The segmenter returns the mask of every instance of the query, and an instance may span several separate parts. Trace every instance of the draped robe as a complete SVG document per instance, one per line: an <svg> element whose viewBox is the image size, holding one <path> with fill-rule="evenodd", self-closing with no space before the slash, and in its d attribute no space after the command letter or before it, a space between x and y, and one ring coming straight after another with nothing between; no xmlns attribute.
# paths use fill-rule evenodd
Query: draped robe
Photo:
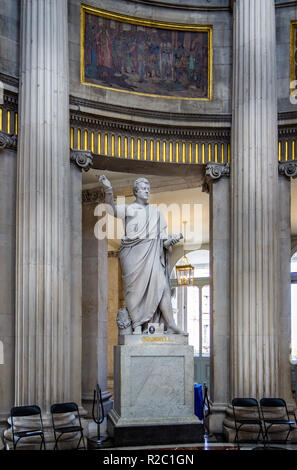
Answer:
<svg viewBox="0 0 297 470"><path fill-rule="evenodd" d="M120 260L124 284L126 306L132 321L133 329L153 319L156 313L165 289L169 287L169 275L168 252L163 246L163 242L167 237L166 229L167 227L165 220L160 211L154 206L148 204L144 206L137 203L134 203L127 206L121 206L125 213L121 216L125 221L125 235L122 241L120 251ZM121 211L120 207L118 207L118 217Z"/></svg>

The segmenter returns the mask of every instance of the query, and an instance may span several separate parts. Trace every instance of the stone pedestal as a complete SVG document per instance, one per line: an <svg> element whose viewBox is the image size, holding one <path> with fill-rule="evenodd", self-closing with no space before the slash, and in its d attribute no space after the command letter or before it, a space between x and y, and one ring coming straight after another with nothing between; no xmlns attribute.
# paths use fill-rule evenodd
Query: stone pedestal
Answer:
<svg viewBox="0 0 297 470"><path fill-rule="evenodd" d="M108 433L113 437L115 445L167 444L190 442L199 442L203 440L203 426L199 420L194 414L194 368L193 347L188 345L188 339L186 335L164 335L156 336L134 335L125 335L119 340L122 344L114 347L115 364L114 369L114 406L108 417Z"/></svg>

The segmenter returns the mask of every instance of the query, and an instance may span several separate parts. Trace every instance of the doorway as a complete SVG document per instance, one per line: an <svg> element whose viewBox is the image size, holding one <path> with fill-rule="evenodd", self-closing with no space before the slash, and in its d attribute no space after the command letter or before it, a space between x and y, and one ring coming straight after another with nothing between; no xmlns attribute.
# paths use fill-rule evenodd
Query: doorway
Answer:
<svg viewBox="0 0 297 470"><path fill-rule="evenodd" d="M179 327L183 328L189 335L189 345L193 346L194 350L194 382L200 384L206 383L209 388L210 382L210 357L211 353L210 334L210 324L211 320L210 305L210 289L209 256L209 250L205 249L201 249L186 253L187 259L194 268L194 274L193 285L183 286L178 285L176 277L175 267L178 266L181 260L177 262L172 272L171 281L174 291L172 302L176 321Z"/></svg>

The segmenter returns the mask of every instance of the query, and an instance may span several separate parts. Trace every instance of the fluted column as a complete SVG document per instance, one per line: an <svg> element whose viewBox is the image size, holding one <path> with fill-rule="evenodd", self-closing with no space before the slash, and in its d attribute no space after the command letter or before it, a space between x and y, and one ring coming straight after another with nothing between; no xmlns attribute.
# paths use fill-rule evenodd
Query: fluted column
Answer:
<svg viewBox="0 0 297 470"><path fill-rule="evenodd" d="M93 394L94 388L97 382L101 389L103 402L106 416L112 405L110 399L111 395L108 391L108 298L108 264L107 239L97 239L95 235L95 226L101 216L100 211L96 212L96 207L104 202L104 195L101 189L98 190L87 190L83 191L82 230L82 269L83 273L82 296L83 339L82 350L82 358L83 362L88 364L88 367L84 367L82 373L82 399L84 407L91 417Z"/></svg>
<svg viewBox="0 0 297 470"><path fill-rule="evenodd" d="M276 44L275 39L275 5L273 0L236 0L234 4L233 101L232 134L231 185L231 378L231 396L251 396L259 398L263 396L277 396L279 391L278 340L279 292L278 278L279 274L278 178L277 142Z"/></svg>
<svg viewBox="0 0 297 470"><path fill-rule="evenodd" d="M16 310L16 348L15 403L19 405L37 403L44 412L48 411L51 403L71 400L72 396L70 371L71 355L71 309L70 288L71 284L70 237L70 180L68 78L68 32L67 0L21 0L21 37L19 115L20 119L18 149L17 188Z"/></svg>

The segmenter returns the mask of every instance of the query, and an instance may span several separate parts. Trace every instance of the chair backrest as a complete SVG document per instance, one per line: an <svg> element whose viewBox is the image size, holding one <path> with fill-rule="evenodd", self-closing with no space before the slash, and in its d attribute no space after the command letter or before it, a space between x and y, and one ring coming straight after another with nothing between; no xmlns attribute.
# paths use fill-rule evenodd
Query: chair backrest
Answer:
<svg viewBox="0 0 297 470"><path fill-rule="evenodd" d="M76 403L72 402L69 402L65 403L60 403L52 404L50 410L52 414L64 413L73 412L77 412L78 414L78 407Z"/></svg>
<svg viewBox="0 0 297 470"><path fill-rule="evenodd" d="M258 402L256 399L252 398L234 398L232 401L232 406L235 407L257 407L258 409Z"/></svg>
<svg viewBox="0 0 297 470"><path fill-rule="evenodd" d="M39 406L35 405L29 405L27 406L17 406L12 408L11 411L11 417L19 417L37 415L41 415L41 410Z"/></svg>
<svg viewBox="0 0 297 470"><path fill-rule="evenodd" d="M30 416L34 416L39 415L40 423L40 428L43 432L43 423L42 419L41 410L39 406L35 405L27 405L23 406L18 406L11 408L10 414L11 418L12 433L14 434L14 418L19 417Z"/></svg>
<svg viewBox="0 0 297 470"><path fill-rule="evenodd" d="M286 401L281 398L262 398L260 401L260 406L263 407L286 407Z"/></svg>

